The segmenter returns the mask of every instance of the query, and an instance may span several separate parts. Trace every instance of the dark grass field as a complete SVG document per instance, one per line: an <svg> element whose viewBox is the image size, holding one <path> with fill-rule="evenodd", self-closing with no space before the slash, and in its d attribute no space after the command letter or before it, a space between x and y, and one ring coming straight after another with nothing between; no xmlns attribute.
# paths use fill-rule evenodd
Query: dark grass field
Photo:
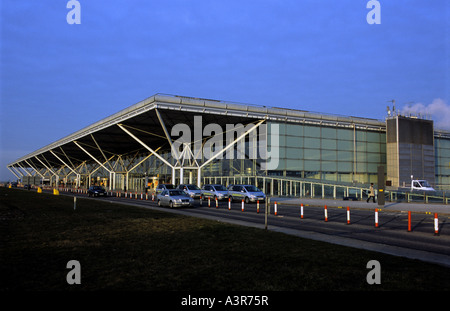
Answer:
<svg viewBox="0 0 450 311"><path fill-rule="evenodd" d="M441 291L450 291L450 269L428 263L304 239L279 233L155 211L143 208L78 198L75 211L72 197L60 195L39 194L34 191L0 188L0 270L2 291L79 291L104 290L127 291L363 291L406 291L410 290ZM81 267L81 285L69 285L65 279L70 270L66 266L69 260L79 260ZM370 270L366 266L369 260L379 260L381 267L381 285L369 285L365 279Z"/></svg>

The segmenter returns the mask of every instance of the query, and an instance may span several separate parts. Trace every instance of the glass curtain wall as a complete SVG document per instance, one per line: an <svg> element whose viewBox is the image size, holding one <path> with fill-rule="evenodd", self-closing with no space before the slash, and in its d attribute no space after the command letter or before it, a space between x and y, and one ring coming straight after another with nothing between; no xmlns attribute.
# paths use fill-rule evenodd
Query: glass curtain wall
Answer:
<svg viewBox="0 0 450 311"><path fill-rule="evenodd" d="M268 175L275 175L322 180L327 181L365 184L377 181L377 166L386 164L386 136L384 131L377 131L355 128L345 128L307 124L278 123L280 135L278 144L271 142L269 125L268 148L279 148L279 164L277 170L267 172Z"/></svg>
<svg viewBox="0 0 450 311"><path fill-rule="evenodd" d="M436 188L440 190L450 190L450 139L448 138L435 137L434 143L435 145L435 170L436 178L435 180L436 184Z"/></svg>

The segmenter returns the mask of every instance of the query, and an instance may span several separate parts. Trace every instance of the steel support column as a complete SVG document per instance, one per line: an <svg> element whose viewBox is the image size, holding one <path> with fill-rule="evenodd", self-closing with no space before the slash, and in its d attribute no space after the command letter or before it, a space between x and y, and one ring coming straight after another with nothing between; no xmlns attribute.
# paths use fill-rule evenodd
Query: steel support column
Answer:
<svg viewBox="0 0 450 311"><path fill-rule="evenodd" d="M12 168L13 167L7 166L8 170L11 170L9 171L15 175L17 179L21 179L22 178L18 176ZM23 177L23 174L22 175Z"/></svg>
<svg viewBox="0 0 450 311"><path fill-rule="evenodd" d="M258 122L247 131L242 134L232 142L216 154L199 166L198 171L198 177L197 184L200 188L201 169L209 163L221 155L226 151L232 147L234 146L234 144L243 138L251 132L260 126L265 120L261 120Z"/></svg>
<svg viewBox="0 0 450 311"><path fill-rule="evenodd" d="M74 143L75 144L90 157L97 163L107 171L110 173L111 173L111 170L110 170L103 165L100 161L93 156L86 150L76 141L73 141ZM89 175L89 184L90 182L90 173ZM109 188L111 188L111 182L110 184L109 182L110 186Z"/></svg>

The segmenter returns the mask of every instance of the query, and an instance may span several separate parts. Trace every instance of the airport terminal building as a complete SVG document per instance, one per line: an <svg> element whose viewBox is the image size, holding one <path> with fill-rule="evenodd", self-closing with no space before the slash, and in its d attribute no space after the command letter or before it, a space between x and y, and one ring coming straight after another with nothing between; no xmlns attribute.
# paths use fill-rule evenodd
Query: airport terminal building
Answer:
<svg viewBox="0 0 450 311"><path fill-rule="evenodd" d="M372 182L377 184L377 170L379 166L384 166L386 185L394 187L408 186L412 176L416 179L426 179L435 189L450 190L450 132L434 128L432 121L415 117L392 114L383 121L373 119L312 113L307 111L233 103L216 100L157 94L18 159L8 165L8 169L25 184L47 184L53 187L87 188L92 185L102 185L111 190L130 190L141 191L153 188L159 183L191 183L199 185L206 183L221 183L225 185L244 182L254 184L272 194L277 195L301 193L302 181L314 181L331 184L368 186Z"/></svg>

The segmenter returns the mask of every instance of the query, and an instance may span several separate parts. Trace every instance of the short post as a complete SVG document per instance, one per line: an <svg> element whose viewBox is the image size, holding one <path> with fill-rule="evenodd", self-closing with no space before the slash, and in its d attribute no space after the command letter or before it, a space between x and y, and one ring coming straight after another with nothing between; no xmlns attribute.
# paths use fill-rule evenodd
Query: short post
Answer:
<svg viewBox="0 0 450 311"><path fill-rule="evenodd" d="M347 208L347 224L350 224L350 210L348 205Z"/></svg>
<svg viewBox="0 0 450 311"><path fill-rule="evenodd" d="M217 197L215 198L216 208L218 208L218 198Z"/></svg>
<svg viewBox="0 0 450 311"><path fill-rule="evenodd" d="M228 198L228 209L231 210L231 200L232 199Z"/></svg>
<svg viewBox="0 0 450 311"><path fill-rule="evenodd" d="M76 210L76 198L74 195L74 210Z"/></svg>
<svg viewBox="0 0 450 311"><path fill-rule="evenodd" d="M378 228L378 210L379 209L375 208L375 227Z"/></svg>
<svg viewBox="0 0 450 311"><path fill-rule="evenodd" d="M257 200L257 213L259 213L259 200Z"/></svg>
<svg viewBox="0 0 450 311"><path fill-rule="evenodd" d="M435 235L439 235L439 228L438 219L438 215L436 212L434 215L434 223Z"/></svg>
<svg viewBox="0 0 450 311"><path fill-rule="evenodd" d="M268 208L269 200L271 199L267 198L266 197L265 204L265 228L267 231L268 223Z"/></svg>
<svg viewBox="0 0 450 311"><path fill-rule="evenodd" d="M327 207L327 205L324 206L324 210L325 222L329 221L328 220Z"/></svg>
<svg viewBox="0 0 450 311"><path fill-rule="evenodd" d="M408 211L408 232L411 232L411 211Z"/></svg>
<svg viewBox="0 0 450 311"><path fill-rule="evenodd" d="M304 216L303 209L303 203L301 203L301 207L300 211L301 219L303 219L303 214Z"/></svg>
<svg viewBox="0 0 450 311"><path fill-rule="evenodd" d="M242 199L241 207L241 211L244 212L244 199Z"/></svg>
<svg viewBox="0 0 450 311"><path fill-rule="evenodd" d="M277 203L275 200L274 205L274 214L276 217L277 213Z"/></svg>

